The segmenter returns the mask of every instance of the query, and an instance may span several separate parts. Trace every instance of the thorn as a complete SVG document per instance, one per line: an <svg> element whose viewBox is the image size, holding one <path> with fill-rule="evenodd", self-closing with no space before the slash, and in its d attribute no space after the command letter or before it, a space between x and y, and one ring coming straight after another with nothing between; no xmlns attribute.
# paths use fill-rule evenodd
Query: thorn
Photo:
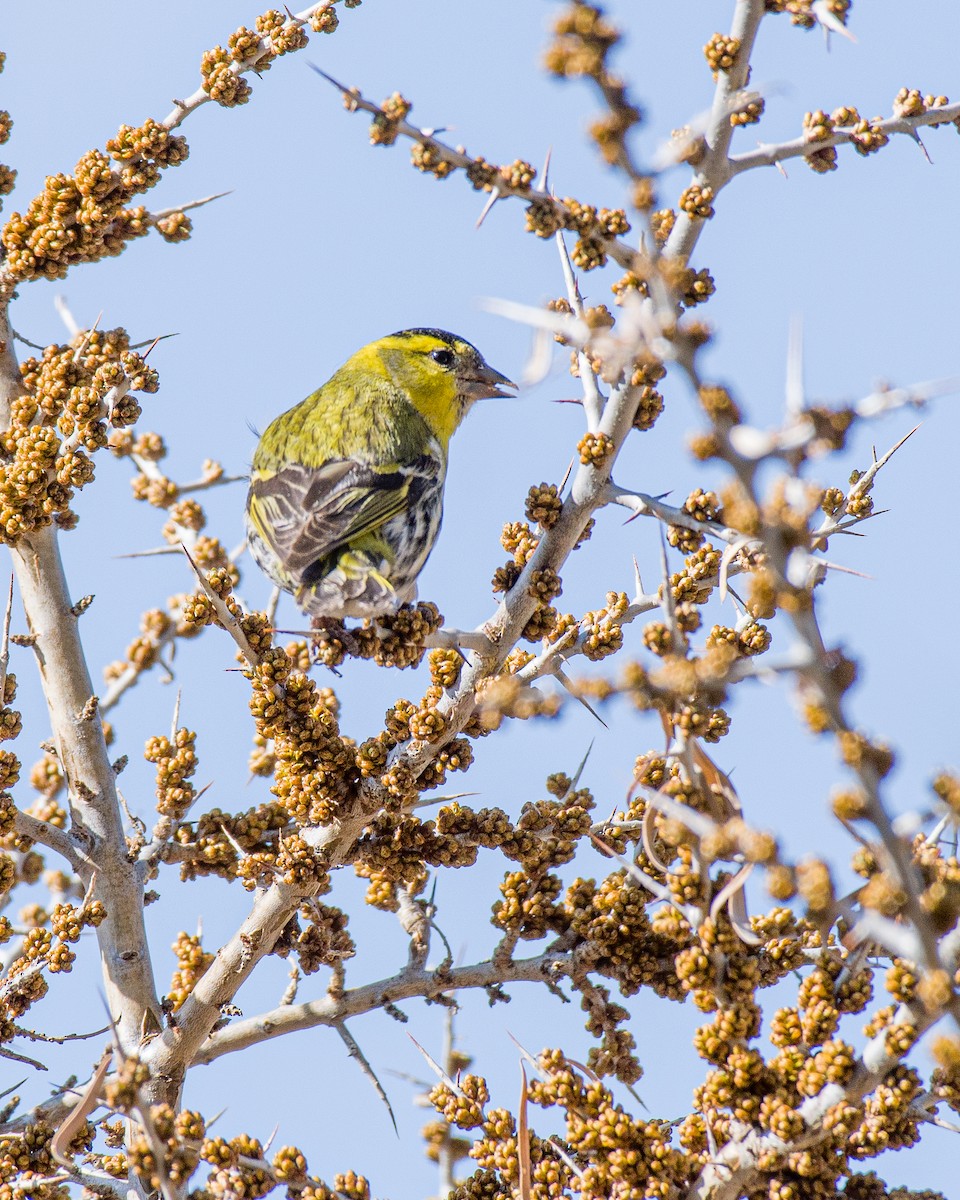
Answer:
<svg viewBox="0 0 960 1200"><path fill-rule="evenodd" d="M2 640L0 644L0 706L4 703L6 687L6 681L9 659L10 625L11 621L14 587L14 575L11 573L7 604L4 618Z"/></svg>
<svg viewBox="0 0 960 1200"><path fill-rule="evenodd" d="M582 316L582 297L579 287L578 279L574 271L562 232L558 231L555 236L555 240L560 257L562 269L570 303L574 311L578 316Z"/></svg>
<svg viewBox="0 0 960 1200"><path fill-rule="evenodd" d="M476 229L480 228L495 204L500 198L500 193L494 185L491 194L475 224Z"/></svg>
<svg viewBox="0 0 960 1200"><path fill-rule="evenodd" d="M312 639L317 637L317 629L303 630L284 629L273 626L269 626L269 632L274 635L278 635L294 637L298 639Z"/></svg>
<svg viewBox="0 0 960 1200"><path fill-rule="evenodd" d="M912 130L910 135L915 142L916 142L928 164L933 165L933 161L925 145L920 136L918 130Z"/></svg>
<svg viewBox="0 0 960 1200"><path fill-rule="evenodd" d="M0 1100L15 1092L27 1082L27 1076L25 1078L0 1092Z"/></svg>
<svg viewBox="0 0 960 1200"><path fill-rule="evenodd" d="M584 755L579 764L576 771L570 787L567 792L567 796L572 791L576 790L579 784L582 773L592 751L595 742L591 740Z"/></svg>
<svg viewBox="0 0 960 1200"><path fill-rule="evenodd" d="M728 577L730 564L742 548L749 544L750 538L739 537L725 547L721 557L719 573L718 590L719 599L721 603L725 601L728 589Z"/></svg>
<svg viewBox="0 0 960 1200"><path fill-rule="evenodd" d="M361 1072L365 1074L390 1114L390 1120L396 1135L400 1137L400 1132L397 1128L397 1121L388 1096L374 1071L353 1035L342 1021L333 1027L343 1040L343 1044L347 1046L347 1054L358 1062Z"/></svg>
<svg viewBox="0 0 960 1200"><path fill-rule="evenodd" d="M150 549L143 551L111 556L116 560L131 559L169 554L179 554L179 548L175 546L165 546Z"/></svg>
<svg viewBox="0 0 960 1200"><path fill-rule="evenodd" d="M182 694L182 689L178 689L177 692L173 714L170 740L172 745L176 743L176 735L179 728L179 718Z"/></svg>
<svg viewBox="0 0 960 1200"><path fill-rule="evenodd" d="M855 576L864 579L873 581L876 577L867 573L861 572L849 567L826 560L818 557L815 561L819 565L831 570Z"/></svg>
<svg viewBox="0 0 960 1200"><path fill-rule="evenodd" d="M154 338L142 356L143 360L145 361L154 348L158 345L162 337L160 336Z"/></svg>
<svg viewBox="0 0 960 1200"><path fill-rule="evenodd" d="M279 1124L276 1124L270 1134L263 1148L263 1157L266 1158L270 1148L274 1141L279 1130ZM288 8L287 11L292 20L295 19Z"/></svg>
<svg viewBox="0 0 960 1200"><path fill-rule="evenodd" d="M247 853L234 836L222 823L219 827L221 833L234 850L237 855L239 862L243 862L247 857ZM264 864L268 871L276 876L279 872L275 865L270 863Z"/></svg>
<svg viewBox="0 0 960 1200"><path fill-rule="evenodd" d="M883 457L879 465L884 465L906 442L910 438L921 428L923 422L920 422L893 446Z"/></svg>
<svg viewBox="0 0 960 1200"><path fill-rule="evenodd" d="M544 163L540 173L540 188L544 191L549 191L549 170L553 148L549 146L544 159Z"/></svg>
<svg viewBox="0 0 960 1200"><path fill-rule="evenodd" d="M637 597L643 596L645 594L638 562L636 556L633 556L634 578L635 588Z"/></svg>
<svg viewBox="0 0 960 1200"><path fill-rule="evenodd" d="M553 334L560 333L566 337L573 348L580 349L585 345L590 335L590 330L582 319L574 315L553 312L543 307L524 304L497 298L484 297L479 299L479 305L483 310L512 321L546 330Z"/></svg>
<svg viewBox="0 0 960 1200"><path fill-rule="evenodd" d="M449 1087L459 1096L463 1096L462 1090L436 1062L425 1049L409 1032L407 1035L432 1069L441 1081Z"/></svg>
<svg viewBox="0 0 960 1200"><path fill-rule="evenodd" d="M562 493L570 477L576 460L571 458L560 485L557 492Z"/></svg>
<svg viewBox="0 0 960 1200"><path fill-rule="evenodd" d="M272 590L269 602L265 611L267 617L268 623L272 625L275 619L277 609L281 593L281 589L275 586Z"/></svg>
<svg viewBox="0 0 960 1200"><path fill-rule="evenodd" d="M189 552L184 544L179 544L203 591L210 601L221 624L237 645L249 666L256 667L259 661L258 655L253 651L237 619L220 596L214 591L206 577Z"/></svg>
<svg viewBox="0 0 960 1200"><path fill-rule="evenodd" d="M134 350L138 350L143 347L159 341L168 339L180 335L177 331L163 335L159 335L154 339L147 339L141 342L131 344L130 349Z"/></svg>
<svg viewBox="0 0 960 1200"><path fill-rule="evenodd" d="M73 336L80 332L79 326L68 306L65 295L59 294L54 297L54 307L67 329L69 333Z"/></svg>
<svg viewBox="0 0 960 1200"><path fill-rule="evenodd" d="M559 665L552 672L554 676L564 687L606 730L610 727L607 724L593 708L585 698L577 693L572 682Z"/></svg>
<svg viewBox="0 0 960 1200"><path fill-rule="evenodd" d="M834 32L855 44L857 43L857 39L843 23L834 15L829 6L829 0L815 0L811 6L811 11L824 30L825 37L830 32ZM829 39L826 44L829 46Z"/></svg>
<svg viewBox="0 0 960 1200"><path fill-rule="evenodd" d="M677 624L675 599L670 585L668 560L667 555L667 545L663 526L660 527L661 551L661 565L663 577L661 603L667 624L670 629L674 648L682 651L682 638Z"/></svg>
<svg viewBox="0 0 960 1200"><path fill-rule="evenodd" d="M331 76L312 63L307 62L307 66L336 88L344 95L348 95L352 94L350 89L336 80Z"/></svg>
<svg viewBox="0 0 960 1200"><path fill-rule="evenodd" d="M55 305L60 316L74 336L80 331L71 312L67 306L65 298L61 296L57 298ZM96 330L103 315L102 309L98 314L91 328L85 332L80 345L74 353L73 361L77 362L88 346L92 333Z"/></svg>
<svg viewBox="0 0 960 1200"><path fill-rule="evenodd" d="M728 583L727 587L727 591L733 602L735 609L739 616L743 615L747 610L745 602L742 598Z"/></svg>
<svg viewBox="0 0 960 1200"><path fill-rule="evenodd" d="M11 333L14 339L22 344L27 346L32 349L42 351L47 348L31 341L19 333L11 327ZM0 1093L0 1099L2 1095L7 1093Z"/></svg>
<svg viewBox="0 0 960 1200"><path fill-rule="evenodd" d="M159 219L179 213L190 211L232 194L232 188L225 191L180 204L171 208L165 209L152 214L154 218ZM166 337L175 335L162 335Z"/></svg>
<svg viewBox="0 0 960 1200"><path fill-rule="evenodd" d="M711 902L709 914L712 919L716 918L726 904L736 892L742 889L754 868L755 863L748 862L731 878L729 879L715 896Z"/></svg>
<svg viewBox="0 0 960 1200"><path fill-rule="evenodd" d="M530 1065L540 1078L544 1078L544 1075L536 1059L508 1029L507 1035Z"/></svg>

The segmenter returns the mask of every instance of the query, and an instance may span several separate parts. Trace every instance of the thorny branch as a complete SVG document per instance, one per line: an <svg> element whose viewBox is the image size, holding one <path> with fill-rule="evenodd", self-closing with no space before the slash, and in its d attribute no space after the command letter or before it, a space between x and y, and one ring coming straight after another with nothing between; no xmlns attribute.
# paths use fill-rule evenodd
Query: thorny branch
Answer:
<svg viewBox="0 0 960 1200"><path fill-rule="evenodd" d="M22 811L13 816L14 850L23 857L34 842L61 854L86 893L76 929L59 912L61 948L95 923L119 1053L103 1099L130 1119L124 1168L139 1189L176 1197L202 1151L240 1194L246 1170L304 1189L306 1168L252 1147L210 1147L197 1114L176 1113L188 1069L296 1030L329 1025L414 997L447 1004L458 991L530 982L577 990L600 1045L586 1070L557 1053L543 1055L513 1131L498 1139L485 1124L483 1080L442 1078L430 1098L450 1129L483 1127L474 1155L533 1196L533 1162L548 1163L568 1189L610 1165L587 1148L538 1140L528 1126L527 1102L568 1105L583 1124L587 1077L597 1109L640 1137L623 1158L664 1173L672 1195L727 1200L802 1176L834 1187L849 1158L870 1152L880 1106L907 1097L889 1136L901 1145L940 1102L960 1103L960 1045L941 1051L942 1074L924 1091L904 1063L912 1044L948 1013L959 1020L957 914L946 899L958 881L933 837L908 839L890 819L883 784L893 762L887 748L853 729L846 699L854 665L822 639L814 588L835 565L823 557L829 539L872 517L873 482L902 441L841 490L807 484L804 465L841 448L853 423L936 394L942 385L883 391L841 410L811 404L797 387L781 429L754 430L729 392L702 376L703 329L682 315L710 291L688 264L718 194L741 171L801 156L825 171L837 145L872 153L891 136L960 120L960 105L903 90L892 118L865 123L854 110L809 114L802 139L731 156L735 118L762 107L747 87L754 44L765 13L788 10L797 23L844 30L844 0L736 0L730 34L707 43L717 87L704 129L683 143L694 172L677 214L650 214L653 177L640 169L625 134L641 119L605 59L618 37L596 8L576 0L557 26L565 43L552 59L555 74L590 76L608 110L595 141L629 187L645 229L634 247L624 213L558 199L523 161L498 169L410 123L402 96L378 106L338 84L348 107L373 114L375 141L412 140L415 165L440 177L458 168L494 200L521 199L533 233L558 235L567 299L548 311L511 309L573 349L587 428L568 487L535 489L551 517L503 542L517 547L497 610L474 632L429 629L421 641L444 652L423 721L359 746L340 738L349 788L329 819L302 820L278 802L255 835L220 813L219 842L191 821L194 735L174 721L170 739L152 739L161 814L148 843L144 822L129 839L101 715L182 631L177 622L153 620L150 645L116 674L104 705L94 696L77 627L86 602L71 604L52 523L11 538L16 575L52 723L49 769L62 775L69 797L69 828ZM665 748L640 757L625 808L597 821L578 778L550 777L551 801L526 805L518 820L446 802L433 823L413 818L444 754L511 716L490 685L554 678L585 701L591 690L564 675L567 662L617 652L629 623L659 609L642 636L654 665L629 664L619 683L602 683L602 699L621 692L661 715ZM811 727L834 736L856 786L834 805L837 818L858 838L865 887L838 900L825 863L789 864L771 837L748 826L732 784L701 748L730 723L720 704L733 683L775 670L795 676ZM225 480L215 471L178 490L157 465L162 449L121 432L136 378L124 369L97 393L85 419L115 426L114 450L138 467L137 493L170 512L167 543L182 543L200 586L183 604L197 627L217 623L233 637L249 678L275 664L272 628L233 597L234 557L199 535L202 514L182 498ZM615 980L627 995L647 985L676 1000L688 994L715 1020L697 1031L697 1051L713 1066L674 1146L670 1126L628 1119L600 1081L612 1073L630 1085L639 1075L632 1039L596 975ZM521 650L598 510L610 504L659 521L688 559L653 592L610 593L606 610L544 626L538 654ZM722 500L697 492L681 507L614 482L618 454L632 429L647 430L660 413L651 391L668 363L686 375L709 421L695 453L725 464L734 482ZM184 934L179 983L162 1006L156 994L142 916L144 880L170 864L244 880L255 896L247 918L213 956ZM478 848L499 849L521 869L507 874L494 920L503 937L489 961L428 968L432 909L418 897L432 867L469 865ZM231 107L247 98L240 78L300 44L303 25L331 29L334 0L293 15L272 12L204 57L204 84L143 137L172 166L184 150L163 138L210 98ZM409 964L393 977L346 989L343 963L354 950L321 898L335 869L360 866L397 912L409 940ZM296 986L274 1010L224 1025L238 991L265 956L294 950L333 977L324 998L295 1003ZM783 1076L750 1045L760 1031L756 989L805 968L797 1006L773 1017ZM561 231L579 235L573 261L585 271L612 259L628 270L618 315L585 307ZM859 1055L839 1039L840 1016L867 1006L871 956L891 959L888 986L899 1006L876 1014ZM34 430L5 312L0 317L0 414L5 430ZM0 1002L17 1006L56 964L57 946L25 932ZM108 1174L78 1166L69 1142L100 1100L98 1084L53 1139L56 1161L94 1190L117 1193ZM621 866L599 885L578 879L561 899L558 874L585 837ZM65 270L63 261L35 255L18 227L9 240L4 285ZM748 919L742 887L754 866L766 869L774 898L804 902L802 918L785 907ZM692 647L702 605L714 590L737 601L736 627L715 626L701 652ZM155 214L119 214L106 239L155 224L178 241L184 207ZM305 672L285 665L263 695L295 713ZM774 663L760 618L785 612L796 643ZM72 413L57 447L74 471L89 431ZM960 786L944 781L937 791L947 821L960 809ZM439 842L410 870L403 836ZM515 958L520 938L555 938L539 956ZM512 1139L517 1167L509 1179L502 1148ZM772 496L761 486L768 466L780 473ZM744 603L728 584L735 578L751 588ZM62 1119L59 1095L40 1115ZM19 1121L3 1122L3 1137L20 1135ZM7 705L5 636L0 700ZM43 466L49 484L65 467Z"/></svg>

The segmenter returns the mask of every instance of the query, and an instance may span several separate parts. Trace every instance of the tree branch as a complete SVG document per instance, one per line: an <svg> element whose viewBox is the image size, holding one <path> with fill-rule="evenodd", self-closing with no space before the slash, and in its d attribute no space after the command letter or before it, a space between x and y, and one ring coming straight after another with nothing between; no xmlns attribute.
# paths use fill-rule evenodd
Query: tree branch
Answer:
<svg viewBox="0 0 960 1200"><path fill-rule="evenodd" d="M57 752L68 787L71 822L69 840L74 848L74 863L93 900L102 900L108 916L97 928L108 1008L124 1053L135 1053L144 1031L159 1012L143 918L143 893L135 870L129 861L115 781L94 693L61 560L56 526L48 526L23 538L11 548L16 576L35 651ZM19 368L14 355L6 310L0 312L0 426L7 428L11 401L22 391Z"/></svg>
<svg viewBox="0 0 960 1200"><path fill-rule="evenodd" d="M510 960L496 965L490 961L444 970L433 970L411 967L392 977L346 991L342 994L300 1004L279 1007L269 1012L236 1022L212 1035L199 1050L194 1061L199 1064L209 1064L224 1055L293 1032L321 1026L335 1026L347 1019L370 1012L384 1005L406 999L431 997L468 989L484 988L506 983L537 982L549 977L555 979L566 972L569 960L566 954L547 951L539 956L522 960Z"/></svg>

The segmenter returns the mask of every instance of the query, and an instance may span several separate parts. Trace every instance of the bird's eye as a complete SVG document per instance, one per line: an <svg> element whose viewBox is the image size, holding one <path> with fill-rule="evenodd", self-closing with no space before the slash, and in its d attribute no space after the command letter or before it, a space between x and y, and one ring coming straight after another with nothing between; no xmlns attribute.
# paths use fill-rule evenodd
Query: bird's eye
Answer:
<svg viewBox="0 0 960 1200"><path fill-rule="evenodd" d="M454 353L449 349L436 349L430 352L430 357L439 365L443 367L449 367L453 365L454 359Z"/></svg>

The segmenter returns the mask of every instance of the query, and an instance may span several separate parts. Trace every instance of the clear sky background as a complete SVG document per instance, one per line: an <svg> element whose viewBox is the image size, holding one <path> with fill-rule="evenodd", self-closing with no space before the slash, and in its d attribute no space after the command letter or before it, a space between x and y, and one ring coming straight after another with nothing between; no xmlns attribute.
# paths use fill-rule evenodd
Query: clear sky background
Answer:
<svg viewBox="0 0 960 1200"><path fill-rule="evenodd" d="M504 202L475 230L483 200L459 175L439 183L410 169L408 146L370 148L365 117L348 115L308 61L377 100L398 89L414 102L412 118L494 162L551 157L556 192L612 208L625 202L617 178L601 165L582 133L597 105L585 85L556 83L538 69L555 4L369 0L342 15L340 31L275 64L240 110L205 106L184 125L192 156L147 197L153 209L228 190L231 195L194 214L194 238L174 247L153 236L61 283L26 286L12 310L17 331L40 344L65 337L53 300L63 293L80 324L126 325L136 341L176 331L152 353L162 390L145 401L141 428L161 431L172 449L165 469L181 482L196 478L205 456L220 458L230 474L246 471L258 428L315 388L357 347L395 328L433 324L467 336L498 369L517 378L529 354L529 332L481 309L483 296L537 304L564 291L554 246L524 233L522 206ZM831 404L860 398L882 380L902 384L957 375L960 141L952 127L924 133L932 165L906 137L866 161L842 147L838 172L818 177L800 161L743 175L722 195L693 262L712 271L718 292L702 313L718 331L704 361L761 427L781 420L788 323L802 317L809 395ZM887 514L831 547L831 557L871 577L833 576L820 594L825 631L862 665L851 708L864 729L892 740L899 754L890 789L899 810L925 807L930 777L957 755L955 514L960 401L948 397L919 415L905 410L859 432L846 455L823 466L820 481L838 485L922 420L921 429L882 474L874 495ZM257 14L232 0L152 5L53 2L4 12L0 101L16 122L5 157L21 174L4 212L24 207L49 172L66 170L125 123L162 117L199 83L199 56ZM414 1136L424 1117L400 1073L424 1078L428 1070L398 1024L377 1013L351 1027L390 1092L401 1138L332 1030L300 1034L192 1074L185 1102L222 1115L217 1133L248 1132L303 1146L313 1172L366 1171L377 1195L420 1198L437 1186ZM576 394L560 353L549 378L514 401L481 404L454 441L443 534L420 582L453 626L472 627L494 611L488 580L503 557L498 538L503 521L520 518L528 485L562 477L583 427L580 410L551 401ZM957 98L959 10L934 0L854 7L855 44L799 30L781 16L763 21L752 78L768 95L765 121L736 135L734 149L798 136L805 110L849 104L886 116L901 85ZM779 833L790 856L824 852L842 872L851 848L833 830L828 790L840 777L832 752L796 724L789 682L735 689L732 731L715 756L736 781L749 820ZM186 564L174 558L119 558L159 544L163 515L130 500L128 464L98 459L98 483L79 499L80 528L61 540L73 594L97 593L83 624L94 677L137 633L138 613L193 585ZM609 706L606 730L575 704L556 723L516 726L482 743L464 786L516 814L552 771L573 769L592 743L584 778L604 813L623 801L635 756L662 744L657 716ZM712 84L700 47L730 22L731 0L688 5L612 4L610 14L628 33L616 60L649 117L637 141L643 156L711 102ZM266 782L246 783L251 724L228 638L214 630L180 649L181 722L199 731L200 785L213 780L209 802L233 811L265 797ZM517 987L512 1005L488 1009L485 997L464 996L459 1036L491 1083L495 1104L515 1108L520 1087L512 1034L532 1052L561 1043L586 1056L580 1007ZM704 1068L688 1045L701 1014L642 995L632 1001L646 1104L659 1117L683 1115ZM659 530L651 520L624 524L621 510L600 513L596 535L567 565L561 607L577 613L600 606L607 589L630 589L635 555L648 588L659 576ZM698 418L684 385L666 381L667 410L652 433L633 437L615 472L619 483L680 500L694 487L721 483L721 475L690 460L683 440ZM162 902L148 910L161 989L174 964L164 947L202 920L205 947L213 951L248 908L247 893L218 883L183 886L161 877ZM504 863L488 855L478 870L438 878L439 921L463 963L486 956L495 939L485 921ZM153 672L114 714L119 749L133 760L121 782L132 809L150 820L153 772L139 757L147 736L168 730L176 691ZM348 967L348 985L394 973L406 958L396 920L362 908L360 881L341 877L330 900L349 908L361 955ZM337 684L346 733L369 736L397 696L419 697L424 679L349 662ZM881 1158L876 1167L892 1181L955 1191L957 1144L933 1128L920 1151ZM91 942L72 982L35 1011L53 1033L103 1024ZM209 494L210 531L232 546L242 539L243 487ZM17 748L25 762L47 731L27 653L17 663L27 728ZM270 961L237 999L247 1016L277 1003L287 966ZM409 1030L437 1055L442 1047L442 1011L411 1003ZM47 1058L55 1080L90 1064L94 1049L75 1045ZM240 590L249 604L265 604L270 588L248 562ZM610 302L611 268L581 281L590 303ZM683 167L664 178L663 201L672 204L688 179ZM639 623L627 633L627 654L643 657ZM22 1094L40 1100L51 1079L31 1078ZM300 999L322 992L323 973L302 985ZM753 912L768 905L759 884L748 895ZM791 635L774 622L775 646L787 649ZM733 620L714 603L706 620ZM280 620L299 621L288 600Z"/></svg>

